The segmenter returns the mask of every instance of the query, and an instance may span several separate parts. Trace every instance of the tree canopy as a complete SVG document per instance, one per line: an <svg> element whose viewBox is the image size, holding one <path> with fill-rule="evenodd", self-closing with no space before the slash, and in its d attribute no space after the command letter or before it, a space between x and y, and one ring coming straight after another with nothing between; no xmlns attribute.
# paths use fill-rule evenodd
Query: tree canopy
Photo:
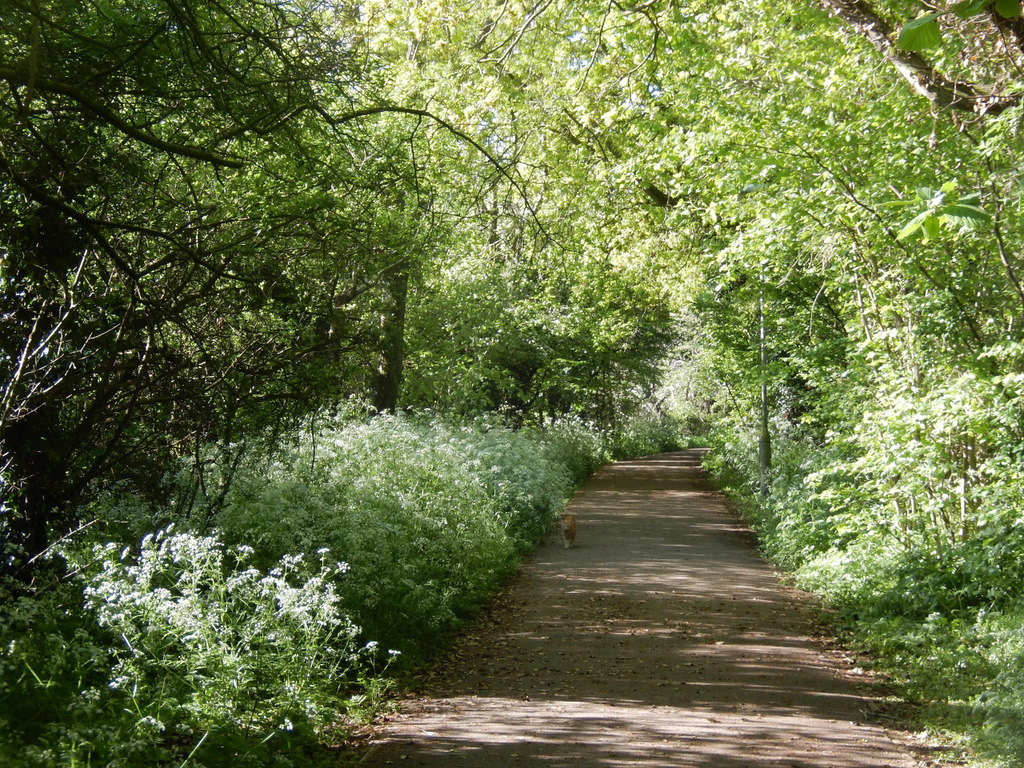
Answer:
<svg viewBox="0 0 1024 768"><path fill-rule="evenodd" d="M3 407L0 413L7 544L31 557L79 522L75 509L90 488L128 480L153 493L169 462L291 427L306 415L361 395L385 411L407 404L464 410L507 409L524 419L575 411L607 420L651 391L671 330L671 314L656 285L637 284L593 221L581 238L571 192L549 177L586 189L583 169L557 170L542 131L513 114L520 105L535 117L543 106L512 95L507 55L477 87L492 88L491 102L457 86L473 59L421 41L442 29L428 6L396 22L393 8L316 2L152 3L130 9L117 2L39 4L14 2L0 24L5 57L0 69L3 196ZM516 15L493 44L511 47L533 22ZM435 97L444 77L454 98Z"/></svg>

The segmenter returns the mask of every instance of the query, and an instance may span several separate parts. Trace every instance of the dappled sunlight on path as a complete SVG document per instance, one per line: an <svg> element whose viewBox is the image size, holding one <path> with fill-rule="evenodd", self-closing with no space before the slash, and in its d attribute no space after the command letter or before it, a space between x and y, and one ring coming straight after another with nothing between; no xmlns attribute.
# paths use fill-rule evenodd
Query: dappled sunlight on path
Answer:
<svg viewBox="0 0 1024 768"><path fill-rule="evenodd" d="M577 546L565 551L550 539L525 566L492 610L443 662L417 698L387 725L366 758L365 765L505 767L535 765L749 767L755 766L908 768L917 764L910 748L871 719L876 705L841 660L814 641L806 596L784 587L756 553L751 535L705 482L697 450L608 465L587 483L571 502L579 524Z"/></svg>

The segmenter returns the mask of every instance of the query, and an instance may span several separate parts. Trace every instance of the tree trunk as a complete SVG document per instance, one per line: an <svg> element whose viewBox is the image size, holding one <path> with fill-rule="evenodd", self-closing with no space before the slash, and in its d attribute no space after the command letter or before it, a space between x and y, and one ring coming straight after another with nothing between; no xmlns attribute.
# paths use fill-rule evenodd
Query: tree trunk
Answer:
<svg viewBox="0 0 1024 768"><path fill-rule="evenodd" d="M409 277L407 269L403 268L392 274L388 282L391 304L389 313L385 316L382 331L380 358L375 385L374 406L378 412L395 412L398 406L405 352L405 324Z"/></svg>

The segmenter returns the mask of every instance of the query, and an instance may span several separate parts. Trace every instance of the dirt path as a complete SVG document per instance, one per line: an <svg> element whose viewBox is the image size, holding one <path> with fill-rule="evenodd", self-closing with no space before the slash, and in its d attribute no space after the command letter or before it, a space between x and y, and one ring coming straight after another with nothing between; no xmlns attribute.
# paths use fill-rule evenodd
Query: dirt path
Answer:
<svg viewBox="0 0 1024 768"><path fill-rule="evenodd" d="M610 465L589 481L571 503L579 524L576 547L563 551L553 535L538 549L491 611L425 682L422 695L407 702L375 740L364 761L365 767L402 766L493 768L572 765L743 768L910 768L919 764L908 740L877 725L881 706L871 698L849 661L812 638L815 629L805 596L783 586L755 552L750 535L705 482L698 451L687 451Z"/></svg>

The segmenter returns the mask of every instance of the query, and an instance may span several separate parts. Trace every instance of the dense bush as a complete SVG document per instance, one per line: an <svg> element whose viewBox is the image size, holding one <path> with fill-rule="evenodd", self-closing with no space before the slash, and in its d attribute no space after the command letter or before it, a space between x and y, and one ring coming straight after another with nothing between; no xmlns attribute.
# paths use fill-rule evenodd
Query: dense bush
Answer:
<svg viewBox="0 0 1024 768"><path fill-rule="evenodd" d="M136 750L131 738L131 724L106 694L110 661L109 650L116 639L99 628L95 615L82 609L82 581L57 582L50 573L36 575L41 588L32 590L13 580L0 581L0 765L36 767L88 764L88 754L94 749L112 757Z"/></svg>
<svg viewBox="0 0 1024 768"><path fill-rule="evenodd" d="M367 649L356 645L357 628L340 611L336 583L348 568L343 562L328 562L326 550L321 550L319 565L307 566L302 555L286 555L276 567L264 572L248 564L253 551L245 546L228 547L214 537L167 531L145 537L136 552L107 543L92 550L97 564L83 566L92 572L85 588L86 608L96 616L98 624L124 641L113 653L113 676L108 686L124 695L126 707L145 714L154 729L163 730L162 716L189 727L192 732L208 731L210 722L227 721L230 725L259 732L290 731L301 725L323 726L333 721L342 708L336 695L354 683L369 660ZM140 690L160 690L167 693L159 702L137 697Z"/></svg>
<svg viewBox="0 0 1024 768"><path fill-rule="evenodd" d="M557 420L551 420L528 431L538 440L544 443L547 453L560 464L566 467L575 481L580 481L594 472L609 459L608 436L600 431L592 424L578 418L564 418Z"/></svg>
<svg viewBox="0 0 1024 768"><path fill-rule="evenodd" d="M679 449L683 444L682 438L678 424L669 419L659 418L655 419L635 419L627 421L611 432L611 453L613 458L622 459L642 456Z"/></svg>
<svg viewBox="0 0 1024 768"><path fill-rule="evenodd" d="M344 591L343 605L371 638L404 651L425 650L457 621L469 615L514 566L516 553L535 543L571 490L572 478L540 439L482 423L457 426L426 418L384 416L364 421L336 423L240 470L216 523L227 541L254 547L260 562L270 562L289 552L309 552L325 546L352 566Z"/></svg>
<svg viewBox="0 0 1024 768"><path fill-rule="evenodd" d="M8 583L5 597L13 599L0 624L0 686L7 743L0 743L12 765L53 766L85 764L154 765L191 755L192 765L262 765L274 754L311 741L362 703L351 698L362 691L366 678L387 661L374 647L356 643L358 629L339 611L338 579L348 568L321 555L318 565L307 565L301 556L288 556L266 573L250 566L251 548L226 546L216 538L164 530L131 547L108 543L68 555L76 562L77 575L41 595L30 595Z"/></svg>

